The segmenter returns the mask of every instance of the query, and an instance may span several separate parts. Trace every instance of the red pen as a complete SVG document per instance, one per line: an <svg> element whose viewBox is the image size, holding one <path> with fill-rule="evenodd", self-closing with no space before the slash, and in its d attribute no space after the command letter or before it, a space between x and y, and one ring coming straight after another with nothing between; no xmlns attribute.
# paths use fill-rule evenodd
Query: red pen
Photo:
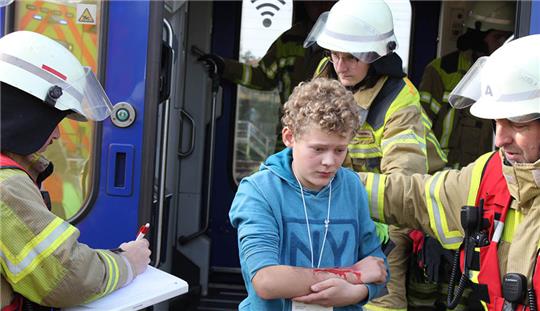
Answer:
<svg viewBox="0 0 540 311"><path fill-rule="evenodd" d="M136 240L139 240L145 237L146 234L148 233L150 225L149 223L144 224L146 225L141 226L138 232L138 234L136 238Z"/></svg>

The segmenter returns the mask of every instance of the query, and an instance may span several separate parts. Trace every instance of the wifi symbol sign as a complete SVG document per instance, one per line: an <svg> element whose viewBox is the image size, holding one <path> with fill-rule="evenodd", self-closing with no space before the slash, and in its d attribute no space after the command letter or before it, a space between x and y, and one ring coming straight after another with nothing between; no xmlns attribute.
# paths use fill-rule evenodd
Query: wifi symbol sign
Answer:
<svg viewBox="0 0 540 311"><path fill-rule="evenodd" d="M279 6L273 3L267 2L256 5L256 9L258 10L262 13L259 14L264 18L262 22L263 26L267 28L271 26L272 22L271 17L272 17L280 10ZM285 5L286 2L283 0L277 0L281 5ZM251 0L251 1L254 5L255 3L260 0Z"/></svg>

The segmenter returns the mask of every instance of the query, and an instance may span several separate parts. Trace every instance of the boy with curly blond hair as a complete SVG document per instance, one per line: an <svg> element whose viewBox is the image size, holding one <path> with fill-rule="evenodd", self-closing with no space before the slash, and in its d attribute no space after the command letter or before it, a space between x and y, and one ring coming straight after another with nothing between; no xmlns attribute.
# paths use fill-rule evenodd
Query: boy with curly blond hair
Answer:
<svg viewBox="0 0 540 311"><path fill-rule="evenodd" d="M319 78L296 87L284 106L283 127L282 134L286 149L269 157L261 166L258 172L242 180L232 205L229 215L232 224L238 231L238 241L242 273L249 296L240 304L239 310L312 310L310 304L334 307L338 310L361 310L361 306L380 292L388 278L386 262L369 213L366 192L357 175L352 171L342 167L347 151L347 146L360 124L360 112L351 92L347 91L338 81Z"/></svg>

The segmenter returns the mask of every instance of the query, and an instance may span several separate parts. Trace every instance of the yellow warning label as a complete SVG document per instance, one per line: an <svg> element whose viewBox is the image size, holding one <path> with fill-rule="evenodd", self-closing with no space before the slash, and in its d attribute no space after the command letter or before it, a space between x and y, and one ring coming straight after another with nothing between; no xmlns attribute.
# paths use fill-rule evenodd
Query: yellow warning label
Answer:
<svg viewBox="0 0 540 311"><path fill-rule="evenodd" d="M96 23L96 5L94 4L83 4L79 3L78 5L77 3L77 14L76 23L79 24L91 24L95 25Z"/></svg>
<svg viewBox="0 0 540 311"><path fill-rule="evenodd" d="M94 24L95 22L95 21L92 16L88 8L86 8L78 19L79 23L85 23Z"/></svg>

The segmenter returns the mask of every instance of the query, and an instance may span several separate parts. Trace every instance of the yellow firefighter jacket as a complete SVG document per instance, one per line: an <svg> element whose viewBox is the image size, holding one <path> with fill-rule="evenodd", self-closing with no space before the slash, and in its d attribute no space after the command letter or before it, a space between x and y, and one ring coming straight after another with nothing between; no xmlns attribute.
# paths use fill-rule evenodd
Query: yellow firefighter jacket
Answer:
<svg viewBox="0 0 540 311"><path fill-rule="evenodd" d="M472 50L462 52L456 51L434 60L426 67L419 87L421 104L427 113L433 124L433 131L438 139L441 146L448 158L448 166L455 168L463 167L473 161L482 154L493 150L493 126L491 120L480 119L471 115L468 109L457 110L451 107L448 101L449 95L472 65Z"/></svg>
<svg viewBox="0 0 540 311"><path fill-rule="evenodd" d="M460 220L460 207L467 205L474 205L480 183L483 170L491 153L487 153L461 170L448 170L429 175L416 174L408 176L402 174L382 175L370 173L359 173L365 183L372 217L381 222L420 229L437 238L446 249L458 249L462 242L464 234ZM502 171L513 199L507 216L498 247L499 268L501 277L508 272L520 273L526 276L530 285L536 256L540 246L540 159L534 163L526 164L503 165ZM475 281L473 275L471 281Z"/></svg>
<svg viewBox="0 0 540 311"><path fill-rule="evenodd" d="M96 250L78 242L79 230L53 214L47 209L40 192L33 180L22 170L15 168L0 169L0 217L1 221L0 232L0 306L3 307L11 303L16 292L32 301L44 306L63 307L71 306L94 300L127 284L133 279L134 271L125 257L107 250ZM36 173L28 166L21 164L30 173Z"/></svg>

